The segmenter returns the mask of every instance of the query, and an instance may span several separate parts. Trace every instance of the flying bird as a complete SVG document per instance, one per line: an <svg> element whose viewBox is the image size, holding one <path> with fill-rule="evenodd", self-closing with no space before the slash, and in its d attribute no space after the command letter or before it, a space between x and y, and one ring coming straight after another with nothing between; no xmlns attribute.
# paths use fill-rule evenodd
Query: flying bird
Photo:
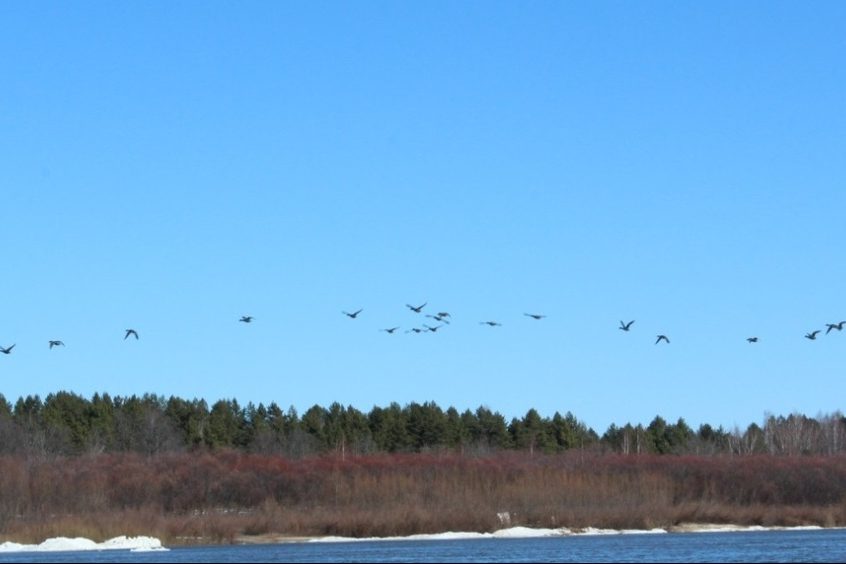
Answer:
<svg viewBox="0 0 846 564"><path fill-rule="evenodd" d="M406 333L413 332L418 334L423 332L424 330L425 329L418 328L414 327L416 328L412 328L408 331L406 331Z"/></svg>
<svg viewBox="0 0 846 564"><path fill-rule="evenodd" d="M49 348L51 349L55 347L56 346L65 346L65 344L60 340L50 340L49 343Z"/></svg>
<svg viewBox="0 0 846 564"><path fill-rule="evenodd" d="M406 304L407 307L416 313L421 313L421 310L427 305L427 301L425 303L421 305L416 307L409 304Z"/></svg>
<svg viewBox="0 0 846 564"><path fill-rule="evenodd" d="M816 340L816 338L817 334L821 332L821 330L816 330L812 332L805 335L805 339L806 338L810 340Z"/></svg>
<svg viewBox="0 0 846 564"><path fill-rule="evenodd" d="M392 334L400 327L393 327L391 328L382 329L379 331L383 331L390 334Z"/></svg>
<svg viewBox="0 0 846 564"><path fill-rule="evenodd" d="M437 332L437 330L441 328L444 325L440 325L433 327L429 326L425 324L423 326L431 332Z"/></svg>
<svg viewBox="0 0 846 564"><path fill-rule="evenodd" d="M253 316L242 316L239 320L239 322L250 323L254 320Z"/></svg>
<svg viewBox="0 0 846 564"><path fill-rule="evenodd" d="M750 337L745 340L750 343L757 343L758 341L758 337Z"/></svg>
<svg viewBox="0 0 846 564"><path fill-rule="evenodd" d="M480 324L484 324L488 325L492 327L499 326L503 325L502 324L494 321L481 321Z"/></svg>
<svg viewBox="0 0 846 564"><path fill-rule="evenodd" d="M846 324L846 321L842 321L838 323L830 323L826 324L827 328L825 335L829 334L831 330L835 329L839 331L843 329L844 324Z"/></svg>
<svg viewBox="0 0 846 564"><path fill-rule="evenodd" d="M669 340L665 335L661 334L662 335L657 335L657 339L655 343L656 344L663 340L668 344L671 342Z"/></svg>
<svg viewBox="0 0 846 564"><path fill-rule="evenodd" d="M632 320L627 323L624 323L621 319L619 329L627 332L629 331L631 326L635 321L636 320Z"/></svg>
<svg viewBox="0 0 846 564"><path fill-rule="evenodd" d="M436 315L426 314L426 317L435 319L436 321L448 324L451 323L445 318L450 316L448 314L445 316L440 313Z"/></svg>
<svg viewBox="0 0 846 564"><path fill-rule="evenodd" d="M532 318L536 320L540 320L546 317L546 315L538 314L524 313L524 315Z"/></svg>
<svg viewBox="0 0 846 564"><path fill-rule="evenodd" d="M345 311L341 312L346 315L352 319L355 319L363 309L360 309L352 313L349 313Z"/></svg>
<svg viewBox="0 0 846 564"><path fill-rule="evenodd" d="M5 348L1 346L0 347L0 353L6 354L6 355L10 354L12 350L16 345L17 344L14 344L10 346Z"/></svg>
<svg viewBox="0 0 846 564"><path fill-rule="evenodd" d="M139 338L137 332L133 329L126 329L126 333L124 339L125 340L131 335L133 335L137 341Z"/></svg>

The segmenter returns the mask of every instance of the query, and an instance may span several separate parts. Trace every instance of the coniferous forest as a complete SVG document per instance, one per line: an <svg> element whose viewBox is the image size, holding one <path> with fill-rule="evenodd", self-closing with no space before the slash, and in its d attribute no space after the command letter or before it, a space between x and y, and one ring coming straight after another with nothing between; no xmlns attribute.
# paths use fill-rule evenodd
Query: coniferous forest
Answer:
<svg viewBox="0 0 846 564"><path fill-rule="evenodd" d="M123 534L154 535L168 543L233 542L247 535L318 535L385 536L453 530L489 531L516 525L547 527L670 528L693 522L757 525L846 525L846 419L841 414L766 416L762 423L729 430L704 424L693 430L683 419L670 423L657 415L648 425L612 425L600 435L570 413L543 416L534 410L511 420L485 406L463 412L429 403L374 407L367 413L335 403L327 407L314 406L301 414L273 403L241 406L236 400L220 400L210 406L203 400L150 395L123 397L96 394L89 399L65 391L44 397L30 396L11 403L0 396L0 540L37 542L52 536L81 536L103 539Z"/></svg>
<svg viewBox="0 0 846 564"><path fill-rule="evenodd" d="M36 395L18 399L13 405L0 394L0 455L73 455L132 452L148 455L203 450L233 449L244 452L281 455L294 458L332 453L363 455L383 453L455 452L465 454L487 454L506 451L552 454L573 450L626 454L833 455L846 451L846 418L840 412L812 417L794 413L787 416L767 415L761 424L751 423L744 429L726 429L704 424L693 430L682 418L670 423L658 415L647 425L613 424L600 435L569 412L543 416L532 408L521 418L509 419L485 406L461 412L452 407L444 409L432 402L374 407L368 412L336 403L326 407L315 405L300 415L294 407L284 410L275 403L242 406L235 400L217 400L210 408L206 400L150 395L124 397L96 394L90 399L62 390L42 398Z"/></svg>

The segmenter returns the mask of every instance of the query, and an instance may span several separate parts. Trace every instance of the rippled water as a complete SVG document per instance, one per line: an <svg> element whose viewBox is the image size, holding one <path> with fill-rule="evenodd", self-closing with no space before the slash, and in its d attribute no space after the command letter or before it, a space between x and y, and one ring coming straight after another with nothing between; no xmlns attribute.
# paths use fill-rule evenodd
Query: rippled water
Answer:
<svg viewBox="0 0 846 564"><path fill-rule="evenodd" d="M166 552L136 552L121 551L42 553L17 553L0 555L0 562L443 562L699 562L846 562L846 529L715 533L673 533L658 535L620 535L580 536L522 539L431 540L425 541L380 541L196 547L174 548Z"/></svg>

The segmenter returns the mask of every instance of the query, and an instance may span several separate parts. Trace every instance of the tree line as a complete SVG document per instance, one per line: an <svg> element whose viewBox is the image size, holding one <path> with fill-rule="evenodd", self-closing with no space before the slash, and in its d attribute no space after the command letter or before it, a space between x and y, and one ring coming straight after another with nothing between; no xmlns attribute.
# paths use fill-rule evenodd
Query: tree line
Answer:
<svg viewBox="0 0 846 564"><path fill-rule="evenodd" d="M626 454L721 454L832 455L846 451L846 419L841 412L811 417L796 413L785 416L765 415L763 423L730 430L702 423L695 431L680 417L674 424L657 415L648 425L611 425L601 436L569 412L545 418L532 408L521 418L508 419L485 406L460 412L452 406L444 410L433 402L374 406L368 413L335 402L327 408L316 404L300 415L294 407L284 410L275 403L241 406L236 399L222 399L209 406L205 400L149 395L124 397L95 393L90 399L62 390L41 399L38 395L21 397L13 405L0 394L0 454L73 455L112 452L134 452L150 455L179 451L233 449L248 452L298 457L336 452L341 456L381 453L404 453L445 451L481 454L512 450L552 454L575 449Z"/></svg>

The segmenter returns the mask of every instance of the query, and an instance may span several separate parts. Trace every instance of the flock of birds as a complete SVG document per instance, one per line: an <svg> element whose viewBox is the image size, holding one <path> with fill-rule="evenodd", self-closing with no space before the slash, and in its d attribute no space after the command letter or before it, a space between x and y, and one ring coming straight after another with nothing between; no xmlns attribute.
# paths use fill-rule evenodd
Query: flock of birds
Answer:
<svg viewBox="0 0 846 564"><path fill-rule="evenodd" d="M435 333L445 325L449 324L452 317L449 312L442 311L434 314L423 314L428 318L433 319L440 324L434 326L423 323L421 327L412 327L404 333L424 333L428 332ZM835 323L826 323L825 336L833 330L842 331L846 324L846 320ZM408 309L420 315L429 302L425 302L417 307L406 303ZM636 320L625 322L621 320L618 329L628 333ZM360 308L354 312L341 311L344 315L351 319L357 319L364 309ZM135 329L130 328L125 330L124 341L131 336L138 340L139 336ZM501 327L502 323L490 320L479 321L479 324L491 327ZM523 313L527 317L539 321L547 317L543 314L533 313ZM822 329L818 329L803 335L806 339L815 340ZM60 346L66 346L62 340L48 340L49 349ZM669 338L663 334L657 334L655 345L663 342L670 344ZM16 344L6 347L0 346L0 353L10 355ZM244 315L237 321L249 324L254 320L254 316ZM380 331L393 334L402 327L396 326L380 329ZM745 339L749 344L758 343L758 336L752 336Z"/></svg>
<svg viewBox="0 0 846 564"><path fill-rule="evenodd" d="M451 316L448 312L439 312L435 314L426 314L427 318L432 318L442 324L433 327L424 323L422 327L415 327L410 329L405 333L413 333L435 332L445 324L449 324ZM833 330L842 331L846 321L841 321L837 323L827 323L825 332L826 336ZM621 320L618 329L628 333L636 320L625 322ZM415 313L420 314L428 302L416 306L406 303L406 307ZM353 312L342 311L343 314L352 319L356 319L363 310L363 307ZM658 334L655 341L656 345L662 342L669 344L671 340L664 334ZM495 327L502 326L501 322L488 320L479 322L479 324ZM523 314L535 320L540 320L546 318L545 314L529 313ZM815 330L804 335L806 339L816 340L817 335L823 330ZM401 327L395 326L379 330L391 334L395 333ZM754 344L760 340L756 335L746 338L747 343Z"/></svg>
<svg viewBox="0 0 846 564"><path fill-rule="evenodd" d="M442 311L435 314L425 314L425 317L433 319L441 325L432 326L424 323L421 327L414 327L404 332L407 333L415 333L436 332L445 325L450 324L451 314L445 311ZM406 308L419 315L428 302L425 302L417 307L410 304L406 304ZM356 319L363 309L359 309L353 312L342 311L343 314L352 319ZM547 316L546 315L533 313L524 313L524 315L539 321ZM487 320L478 322L481 324L493 327L501 326L502 324L496 321ZM395 333L401 327L395 326L389 328L379 329L389 334Z"/></svg>

